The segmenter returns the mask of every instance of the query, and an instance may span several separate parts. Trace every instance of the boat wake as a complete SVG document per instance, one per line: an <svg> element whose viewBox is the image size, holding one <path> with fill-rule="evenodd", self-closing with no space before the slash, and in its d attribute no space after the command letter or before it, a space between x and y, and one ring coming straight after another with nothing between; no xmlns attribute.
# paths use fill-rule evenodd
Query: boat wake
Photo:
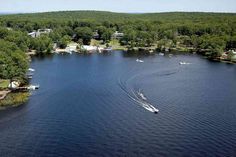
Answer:
<svg viewBox="0 0 236 157"><path fill-rule="evenodd" d="M159 111L158 109L154 107L151 103L149 103L147 98L141 91L141 89L137 90L137 91L133 89L131 89L129 90L124 82L121 81L121 79L119 79L119 85L120 87L123 91L129 98L148 111L155 113L158 113Z"/></svg>
<svg viewBox="0 0 236 157"><path fill-rule="evenodd" d="M167 76L173 75L179 72L179 66L178 68L161 70L162 71L156 71L144 73L133 75L133 76L129 78L124 80L124 79L119 78L118 83L118 85L127 96L136 103L148 111L155 113L157 113L160 111L153 105L152 105L144 93L139 86L140 80L145 79L148 75L148 78L165 77L169 77Z"/></svg>

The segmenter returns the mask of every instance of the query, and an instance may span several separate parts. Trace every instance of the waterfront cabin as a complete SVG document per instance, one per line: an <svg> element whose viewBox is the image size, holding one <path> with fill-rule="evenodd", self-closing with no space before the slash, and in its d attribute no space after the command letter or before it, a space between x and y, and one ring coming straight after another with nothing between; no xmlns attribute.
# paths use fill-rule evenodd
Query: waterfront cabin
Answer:
<svg viewBox="0 0 236 157"><path fill-rule="evenodd" d="M235 62L236 60L236 52L234 50L230 50L230 51L222 53L222 55L220 57L221 60L230 60Z"/></svg>
<svg viewBox="0 0 236 157"><path fill-rule="evenodd" d="M116 31L112 36L113 39L120 39L124 37L124 33L123 33Z"/></svg>
<svg viewBox="0 0 236 157"><path fill-rule="evenodd" d="M44 34L48 34L53 31L51 30L53 29L39 29L36 31L34 31L27 34L33 38L39 37L40 35Z"/></svg>
<svg viewBox="0 0 236 157"><path fill-rule="evenodd" d="M236 61L236 51L232 51L233 53L232 60L235 61Z"/></svg>
<svg viewBox="0 0 236 157"><path fill-rule="evenodd" d="M36 38L36 31L34 31L29 33L28 32L28 36L31 36L32 38Z"/></svg>
<svg viewBox="0 0 236 157"><path fill-rule="evenodd" d="M94 39L98 40L100 37L97 30L94 32L93 33L93 39Z"/></svg>
<svg viewBox="0 0 236 157"><path fill-rule="evenodd" d="M17 89L20 85L20 83L16 81L14 81L10 82L10 84L8 86L8 88L13 89Z"/></svg>
<svg viewBox="0 0 236 157"><path fill-rule="evenodd" d="M225 60L228 58L228 54L229 53L225 52L221 55L220 59Z"/></svg>
<svg viewBox="0 0 236 157"><path fill-rule="evenodd" d="M82 48L80 49L83 49L90 52L93 51L97 51L98 47L97 49L97 46L84 45L80 47Z"/></svg>

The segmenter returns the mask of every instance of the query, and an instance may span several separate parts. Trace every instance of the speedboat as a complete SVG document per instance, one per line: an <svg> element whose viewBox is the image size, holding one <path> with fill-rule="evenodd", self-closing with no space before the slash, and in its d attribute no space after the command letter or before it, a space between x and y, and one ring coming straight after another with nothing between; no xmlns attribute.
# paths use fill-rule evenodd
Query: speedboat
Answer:
<svg viewBox="0 0 236 157"><path fill-rule="evenodd" d="M112 51L112 47L108 47L103 50L105 51Z"/></svg>
<svg viewBox="0 0 236 157"><path fill-rule="evenodd" d="M32 68L29 68L28 71L33 72L36 70Z"/></svg>
<svg viewBox="0 0 236 157"><path fill-rule="evenodd" d="M136 63L137 62L143 63L145 61L138 59L136 59Z"/></svg>
<svg viewBox="0 0 236 157"><path fill-rule="evenodd" d="M191 63L183 62L178 63L181 65L187 65Z"/></svg>
<svg viewBox="0 0 236 157"><path fill-rule="evenodd" d="M154 114L156 114L160 111L158 109L154 108L153 111Z"/></svg>
<svg viewBox="0 0 236 157"><path fill-rule="evenodd" d="M104 48L100 47L97 48L99 53L102 53L104 50Z"/></svg>
<svg viewBox="0 0 236 157"><path fill-rule="evenodd" d="M40 86L38 85L31 85L26 89L30 90L34 90L39 89Z"/></svg>

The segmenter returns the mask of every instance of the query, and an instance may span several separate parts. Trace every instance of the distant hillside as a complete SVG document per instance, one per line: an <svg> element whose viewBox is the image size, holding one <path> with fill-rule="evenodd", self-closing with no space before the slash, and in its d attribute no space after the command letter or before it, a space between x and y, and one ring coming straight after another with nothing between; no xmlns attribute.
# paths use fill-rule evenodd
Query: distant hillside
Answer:
<svg viewBox="0 0 236 157"><path fill-rule="evenodd" d="M0 19L1 18L5 18L7 17L9 19L13 18L13 19L17 18L19 20L54 20L52 21L59 20L76 20L81 21L79 20L104 21L110 21L114 22L121 21L139 20L164 21L169 21L188 20L192 21L207 20L207 19L211 20L213 19L218 21L219 20L225 20L225 18L229 19L230 21L230 18L235 18L236 14L234 13L213 13L181 12L157 13L132 14L130 13L119 13L100 11L58 11L60 12L56 12L34 13L21 14L7 15L1 15Z"/></svg>
<svg viewBox="0 0 236 157"><path fill-rule="evenodd" d="M9 44L4 41L17 45L24 53L28 50L36 50L35 52L40 55L49 53L51 52L53 43L57 43L59 48L65 48L71 41L79 43L81 45L89 45L92 39L98 40L92 44L96 45L100 44L107 45L113 45L125 50L129 49L130 52L139 53L139 50L144 50L155 49L159 51L188 52L195 52L203 54L212 59L218 59L226 51L236 49L236 14L230 13L211 13L189 12L149 13L137 14L133 13L119 13L99 11L61 11L59 12L31 13L23 14L0 15L0 43L3 38L2 45L4 52ZM53 30L44 32L42 30L47 28ZM232 60L232 54L225 59ZM6 62L12 59L5 59ZM7 73L9 70L3 73ZM5 56L8 57L7 53Z"/></svg>

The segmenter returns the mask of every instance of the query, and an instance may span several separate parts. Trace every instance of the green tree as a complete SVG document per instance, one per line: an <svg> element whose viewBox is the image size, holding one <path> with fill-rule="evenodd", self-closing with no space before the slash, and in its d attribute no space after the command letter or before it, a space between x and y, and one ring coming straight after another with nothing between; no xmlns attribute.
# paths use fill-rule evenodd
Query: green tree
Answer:
<svg viewBox="0 0 236 157"><path fill-rule="evenodd" d="M132 48L134 47L136 42L137 36L136 31L132 29L128 28L129 29L125 30L123 39L122 40Z"/></svg>
<svg viewBox="0 0 236 157"><path fill-rule="evenodd" d="M66 48L67 44L71 42L71 37L67 35L66 35L60 39L58 43L58 46L61 48Z"/></svg>
<svg viewBox="0 0 236 157"><path fill-rule="evenodd" d="M91 28L87 27L79 27L75 29L76 37L76 41L80 40L78 39L83 39L83 43L87 45L89 44L93 36L93 32Z"/></svg>
<svg viewBox="0 0 236 157"><path fill-rule="evenodd" d="M23 80L25 76L25 74L28 68L28 61L26 56L24 52L22 51L13 43L1 40L0 41L0 78L13 80L14 79Z"/></svg>
<svg viewBox="0 0 236 157"><path fill-rule="evenodd" d="M231 37L230 38L227 42L227 47L226 45L227 49L235 49L236 47L236 35Z"/></svg>
<svg viewBox="0 0 236 157"><path fill-rule="evenodd" d="M113 31L110 29L105 29L101 36L101 39L105 42L107 42L111 40L111 35L112 37Z"/></svg>
<svg viewBox="0 0 236 157"><path fill-rule="evenodd" d="M51 53L52 49L52 42L51 37L50 39L47 35L43 35L39 37L32 40L31 43L31 48L36 50L36 52L39 56L40 55Z"/></svg>

